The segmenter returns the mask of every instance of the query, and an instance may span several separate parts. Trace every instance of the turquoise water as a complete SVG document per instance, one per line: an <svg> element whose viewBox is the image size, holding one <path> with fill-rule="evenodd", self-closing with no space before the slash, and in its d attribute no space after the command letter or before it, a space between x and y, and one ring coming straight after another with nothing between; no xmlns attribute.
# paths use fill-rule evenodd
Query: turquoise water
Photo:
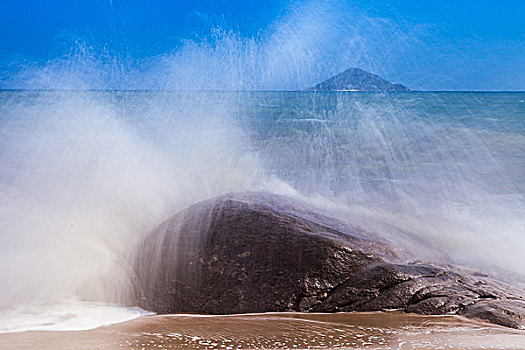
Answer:
<svg viewBox="0 0 525 350"><path fill-rule="evenodd" d="M0 283L5 286L0 293L0 309L19 309L25 305L43 303L48 306L71 300L116 303L125 302L131 276L128 258L140 237L172 214L197 201L230 192L256 190L275 192L303 199L343 219L380 234L404 250L405 258L467 264L491 273L508 272L514 278L525 278L525 146L525 93L444 93L422 92L403 93L223 92L88 91L0 91L0 272Z"/></svg>

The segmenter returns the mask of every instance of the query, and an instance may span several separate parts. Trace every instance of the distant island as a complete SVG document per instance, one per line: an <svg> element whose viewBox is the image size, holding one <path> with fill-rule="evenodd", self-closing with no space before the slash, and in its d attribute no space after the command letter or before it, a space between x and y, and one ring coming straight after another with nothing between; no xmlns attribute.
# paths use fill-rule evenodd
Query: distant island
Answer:
<svg viewBox="0 0 525 350"><path fill-rule="evenodd" d="M403 92L412 91L402 84L393 84L376 75L358 68L349 68L343 72L313 87L306 89L306 91L384 91Z"/></svg>

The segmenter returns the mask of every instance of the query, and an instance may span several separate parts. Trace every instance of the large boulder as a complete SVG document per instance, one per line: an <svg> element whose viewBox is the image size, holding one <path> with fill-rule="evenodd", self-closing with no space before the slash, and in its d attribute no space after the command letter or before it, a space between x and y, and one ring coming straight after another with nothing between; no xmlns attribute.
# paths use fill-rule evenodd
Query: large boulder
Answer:
<svg viewBox="0 0 525 350"><path fill-rule="evenodd" d="M521 291L487 277L471 275L454 268L420 263L403 263L397 256L396 251L378 236L320 213L308 205L286 197L265 193L243 193L224 196L198 203L175 215L146 236L138 248L135 264L134 302L143 308L159 313L196 313L219 314L281 311L324 312L353 311L373 311L396 309L423 314L458 314L487 320L494 323L515 328L525 327L525 298Z"/></svg>

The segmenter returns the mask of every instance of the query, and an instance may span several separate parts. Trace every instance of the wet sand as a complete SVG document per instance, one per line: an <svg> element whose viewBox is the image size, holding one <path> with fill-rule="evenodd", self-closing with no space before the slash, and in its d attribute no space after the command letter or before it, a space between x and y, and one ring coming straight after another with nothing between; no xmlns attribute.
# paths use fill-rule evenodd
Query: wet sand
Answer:
<svg viewBox="0 0 525 350"><path fill-rule="evenodd" d="M187 315L144 316L134 320L84 331L40 332L24 332L0 334L0 349L171 349L329 349L333 348L352 349L518 349L525 349L525 332L453 316L424 316L392 312L387 313L363 313L309 314L291 313L218 316Z"/></svg>

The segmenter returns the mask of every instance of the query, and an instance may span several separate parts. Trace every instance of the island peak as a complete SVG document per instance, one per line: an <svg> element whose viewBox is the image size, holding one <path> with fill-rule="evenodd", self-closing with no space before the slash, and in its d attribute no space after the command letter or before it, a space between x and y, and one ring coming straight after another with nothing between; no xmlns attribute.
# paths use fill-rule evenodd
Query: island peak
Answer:
<svg viewBox="0 0 525 350"><path fill-rule="evenodd" d="M394 84L385 80L379 76L358 68L350 68L312 87L307 89L307 91L380 91L403 92L412 91L402 84Z"/></svg>

